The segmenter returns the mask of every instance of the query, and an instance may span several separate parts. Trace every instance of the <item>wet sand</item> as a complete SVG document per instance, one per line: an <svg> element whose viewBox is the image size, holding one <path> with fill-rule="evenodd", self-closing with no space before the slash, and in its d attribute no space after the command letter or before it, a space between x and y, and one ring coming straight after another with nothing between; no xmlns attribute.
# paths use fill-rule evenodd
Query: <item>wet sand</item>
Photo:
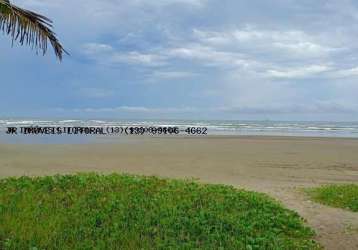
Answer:
<svg viewBox="0 0 358 250"><path fill-rule="evenodd" d="M358 139L328 138L322 138L245 136L239 137L217 136L207 137L170 137L143 138L139 137L119 138L117 142L76 145L20 145L0 144L0 177L27 175L47 175L91 171L107 173L119 172L180 178L195 178L205 182L230 184L234 186L267 193L282 201L286 206L299 212L318 233L317 239L328 249L358 249L358 214L324 206L311 202L307 198L298 188L330 183L358 183Z"/></svg>

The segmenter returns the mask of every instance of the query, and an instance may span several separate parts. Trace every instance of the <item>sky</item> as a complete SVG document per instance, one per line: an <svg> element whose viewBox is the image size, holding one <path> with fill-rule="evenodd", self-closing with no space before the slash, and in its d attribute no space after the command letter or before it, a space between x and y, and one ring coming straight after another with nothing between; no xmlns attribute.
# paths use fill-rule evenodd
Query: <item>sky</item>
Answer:
<svg viewBox="0 0 358 250"><path fill-rule="evenodd" d="M44 14L54 21L54 29L70 56L65 56L63 61L59 64L51 50L46 56L38 55L28 47L12 46L9 36L0 35L0 117L17 117L137 119L172 119L297 120L358 121L358 1L350 0L266 0L100 0L78 0L74 1L62 0L12 0L14 4Z"/></svg>

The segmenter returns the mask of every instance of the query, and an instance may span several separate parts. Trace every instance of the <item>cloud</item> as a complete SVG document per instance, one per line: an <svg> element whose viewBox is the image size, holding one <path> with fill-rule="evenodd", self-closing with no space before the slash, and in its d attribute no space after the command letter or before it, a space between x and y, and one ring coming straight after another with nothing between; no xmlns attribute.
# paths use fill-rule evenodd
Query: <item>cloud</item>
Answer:
<svg viewBox="0 0 358 250"><path fill-rule="evenodd" d="M72 111L79 113L85 112L88 113L133 113L152 114L168 114L179 113L196 112L199 110L198 109L190 107L176 108L154 108L138 106L118 106L120 107L106 108L89 108L73 109Z"/></svg>
<svg viewBox="0 0 358 250"><path fill-rule="evenodd" d="M156 66L165 65L165 57L161 55L153 53L146 52L146 53L135 51L130 51L126 52L116 51L111 45L99 43L87 43L82 46L83 48L82 54L83 53L89 58L97 62L97 63L111 66L119 64L140 64L151 67Z"/></svg>
<svg viewBox="0 0 358 250"><path fill-rule="evenodd" d="M284 56L288 59L293 58L297 59L302 58L312 58L326 56L337 51L342 50L326 43L326 41L322 41L320 37L316 37L301 30L268 30L260 29L247 25L246 27L239 29L235 29L224 31L208 31L195 29L194 34L202 43L217 47L240 51L244 51L253 55L263 54L270 55L280 53L280 57Z"/></svg>
<svg viewBox="0 0 358 250"><path fill-rule="evenodd" d="M185 71L154 71L151 75L152 78L157 79L176 79L191 78L199 75L196 73Z"/></svg>
<svg viewBox="0 0 358 250"><path fill-rule="evenodd" d="M87 43L83 45L84 53L91 56L92 55L94 56L100 54L104 54L113 52L114 50L112 46L108 44L96 43Z"/></svg>
<svg viewBox="0 0 358 250"><path fill-rule="evenodd" d="M213 67L223 67L228 68L243 67L248 68L253 65L258 63L247 58L242 54L230 51L224 51L218 50L212 47L201 45L203 44L188 44L188 45L181 47L170 48L165 51L164 54L169 57L178 59L193 60L198 62L199 64Z"/></svg>
<svg viewBox="0 0 358 250"><path fill-rule="evenodd" d="M114 50L110 45L91 43L83 45L85 55L101 64L110 64L115 65L119 63L134 64L141 64L144 66L154 67L158 66L173 65L180 60L189 61L193 63L197 63L199 65L209 67L219 67L228 69L237 68L244 68L248 70L253 67L259 66L259 63L253 60L249 59L244 55L239 53L227 51L221 51L211 47L195 43L179 47L157 48L153 49L150 51L136 51L122 52Z"/></svg>
<svg viewBox="0 0 358 250"><path fill-rule="evenodd" d="M274 105L264 106L260 105L256 106L223 107L219 109L223 112L227 113L242 114L327 114L331 114L354 113L358 113L358 111L352 107L333 102L317 102L309 104L292 104L288 106L280 105Z"/></svg>
<svg viewBox="0 0 358 250"><path fill-rule="evenodd" d="M240 75L241 79L248 78L250 82L255 81L263 81L268 78L270 81L281 80L324 79L330 79L356 77L358 73L357 67L349 68L343 68L334 64L333 62L326 62L323 58L318 61L305 58L294 63L292 66L288 63L278 62L274 59L271 61L256 54L256 50L245 50L241 51L228 45L232 43L231 39L235 39L245 41L253 48L263 49L260 44L256 46L254 41L250 40L270 38L268 39L272 41L271 45L276 48L284 45L289 50L294 50L298 48L309 52L309 54L316 49L318 54L319 49L323 53L337 53L336 49L326 47L306 41L308 36L304 32L292 31L271 32L267 31L259 31L247 28L243 31L233 31L228 33L210 32L204 32L197 30L193 30L193 38L199 39L186 44L180 44L172 43L169 47L155 48L151 48L150 51L130 51L122 52L113 48L111 45L98 43L89 43L84 45L84 50L87 55L101 64L108 65L119 65L123 64L134 65L151 68L156 68L154 71L145 77L147 82L157 82L163 80L192 79L198 76L198 73L181 70L170 70L170 68L176 68L182 62L192 64L199 72L202 67L214 68L218 73ZM268 48L266 53L272 53L272 48ZM292 58L287 58L284 60L292 60ZM278 44L279 37L282 41ZM317 65L310 62L317 62ZM248 95L255 95L253 92ZM297 45L293 41L298 41ZM255 84L259 89L259 84ZM229 95L225 94L227 99ZM221 39L219 34L222 34Z"/></svg>
<svg viewBox="0 0 358 250"><path fill-rule="evenodd" d="M358 75L358 67L354 67L354 68L345 69L341 69L331 73L330 76L333 78L348 78L357 77Z"/></svg>
<svg viewBox="0 0 358 250"><path fill-rule="evenodd" d="M331 68L325 65L309 65L303 67L287 69L285 70L282 69L278 70L274 70L272 69L267 71L266 74L268 77L279 78L285 78L289 79L290 78L297 79L301 78L317 76L319 74L329 71Z"/></svg>
<svg viewBox="0 0 358 250"><path fill-rule="evenodd" d="M124 53L117 53L113 54L109 61L112 63L119 63L138 64L142 64L148 66L159 66L165 64L165 58L162 56L157 54L143 53L135 51L130 51L132 52Z"/></svg>
<svg viewBox="0 0 358 250"><path fill-rule="evenodd" d="M104 61L108 64L139 64L149 67L174 66L180 61L187 61L200 67L214 67L220 70L228 70L239 71L243 74L249 74L261 77L300 79L305 77L318 76L322 73L329 71L338 71L343 70L326 64L327 58L332 57L345 50L342 48L330 47L318 38L299 30L265 30L253 28L249 25L241 29L235 29L227 31L205 31L197 29L193 29L191 36L191 42L182 43L178 42L174 39L164 47L156 47L140 51L136 50L123 52L114 49L109 45L98 43L89 43L84 45L85 51L90 56L100 62ZM342 71L340 75L346 75ZM329 60L327 64L332 64Z"/></svg>
<svg viewBox="0 0 358 250"><path fill-rule="evenodd" d="M169 107L165 108L161 107L128 106L111 107L103 108L85 108L73 109L72 112L78 113L123 114L123 113L134 114L168 115L175 116L179 114L184 114L188 113L193 114L199 113L214 114L219 115L217 114L246 115L264 115L301 114L317 114L315 115L324 114L343 114L358 113L357 107L352 107L341 103L333 102L317 101L310 104L303 104L279 105L255 105L249 106L245 105L237 106L202 107ZM67 110L63 108L57 108L56 111L64 112Z"/></svg>

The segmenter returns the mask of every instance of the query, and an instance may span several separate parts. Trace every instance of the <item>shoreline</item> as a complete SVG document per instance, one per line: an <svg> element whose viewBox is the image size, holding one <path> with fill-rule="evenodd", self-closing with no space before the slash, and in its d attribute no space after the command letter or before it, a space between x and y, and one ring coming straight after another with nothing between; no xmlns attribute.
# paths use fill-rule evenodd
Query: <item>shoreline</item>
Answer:
<svg viewBox="0 0 358 250"><path fill-rule="evenodd" d="M152 136L148 135L132 135L110 136L86 136L82 135L62 136L43 136L21 135L19 136L0 136L0 145L80 145L103 144L107 143L111 145L116 144L121 144L125 141L131 140L134 141L142 140L171 139L192 139L196 140L209 139L240 139L285 140L300 140L315 141L319 140L338 141L342 140L353 141L358 141L358 137L349 137L327 136L314 136L304 135L300 136L296 135L199 135L195 136L191 135L156 135Z"/></svg>

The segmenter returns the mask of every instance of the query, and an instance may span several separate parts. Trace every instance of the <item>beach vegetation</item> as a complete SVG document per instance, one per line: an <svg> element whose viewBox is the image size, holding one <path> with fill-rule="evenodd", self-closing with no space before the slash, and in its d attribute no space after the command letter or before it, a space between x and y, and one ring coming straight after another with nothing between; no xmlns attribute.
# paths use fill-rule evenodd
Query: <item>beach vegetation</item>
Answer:
<svg viewBox="0 0 358 250"><path fill-rule="evenodd" d="M329 206L350 210L354 212L358 212L358 184L348 184L340 185L334 184L336 185L327 185L315 188L306 189L307 194L315 201Z"/></svg>
<svg viewBox="0 0 358 250"><path fill-rule="evenodd" d="M116 174L109 175L87 174L46 177L29 177L11 178L0 180L0 249L319 249L320 247L313 239L314 233L296 212L286 209L278 202L264 194L237 189L233 187L221 185L209 185L187 180L175 180Z"/></svg>

